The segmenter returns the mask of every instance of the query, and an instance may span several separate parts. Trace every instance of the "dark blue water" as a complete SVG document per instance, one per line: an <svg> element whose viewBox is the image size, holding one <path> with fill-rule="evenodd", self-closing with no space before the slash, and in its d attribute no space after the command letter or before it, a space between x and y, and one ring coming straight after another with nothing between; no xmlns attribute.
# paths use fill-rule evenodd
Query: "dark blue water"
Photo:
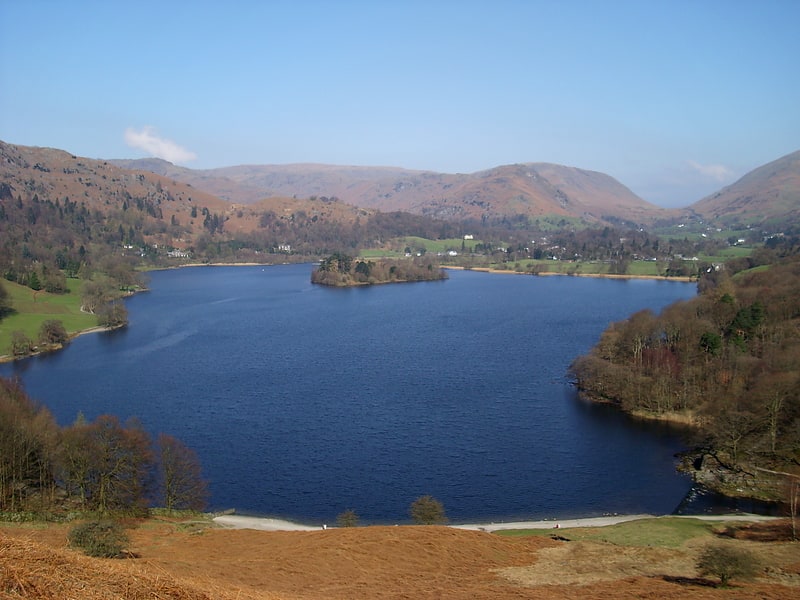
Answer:
<svg viewBox="0 0 800 600"><path fill-rule="evenodd" d="M169 432L197 451L211 484L212 508L327 523L345 509L354 508L364 522L406 522L409 503L423 493L441 499L452 521L504 520L577 517L614 513L668 513L679 506L691 483L675 472L675 453L682 448L678 434L667 426L633 421L611 408L580 402L565 376L569 363L591 348L607 325L645 307L656 309L695 294L695 286L678 282L505 275L452 271L449 281L342 289L311 286L309 264L272 267L204 267L151 273L150 291L128 299L130 325L124 330L79 337L65 351L0 367L1 375L20 374L29 393L46 404L62 425L72 422L80 411L90 420L103 413L138 417L151 433Z"/></svg>

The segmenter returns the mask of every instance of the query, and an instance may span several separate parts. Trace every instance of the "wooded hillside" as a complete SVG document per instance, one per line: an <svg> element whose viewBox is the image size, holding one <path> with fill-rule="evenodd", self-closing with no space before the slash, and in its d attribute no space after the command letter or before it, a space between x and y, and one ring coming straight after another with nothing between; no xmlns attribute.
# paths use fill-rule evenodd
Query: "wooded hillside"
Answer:
<svg viewBox="0 0 800 600"><path fill-rule="evenodd" d="M589 354L577 359L571 367L580 391L592 399L615 403L627 412L654 415L682 415L690 417L699 430L698 444L730 469L739 470L754 467L788 469L800 467L800 256L794 254L771 263L732 274L733 269L747 266L740 261L718 271L711 270L700 280L698 297L669 306L659 316L645 309L623 322L612 324Z"/></svg>

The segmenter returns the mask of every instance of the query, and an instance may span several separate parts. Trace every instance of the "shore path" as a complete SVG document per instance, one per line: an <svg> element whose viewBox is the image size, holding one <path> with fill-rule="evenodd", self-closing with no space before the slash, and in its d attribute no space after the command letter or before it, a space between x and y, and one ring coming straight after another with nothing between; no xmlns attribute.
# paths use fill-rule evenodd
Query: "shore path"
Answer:
<svg viewBox="0 0 800 600"><path fill-rule="evenodd" d="M636 515L616 515L576 519L507 522L476 524L458 524L450 526L459 529L492 532L504 530L519 529L543 529L593 527L602 527L636 520L661 518L655 515L645 514ZM213 522L224 528L235 529L252 529L266 531L312 531L327 528L329 525L310 526L279 519L233 515L221 515L213 518ZM713 521L745 521L749 522L774 519L779 517L750 514L729 514L725 515L680 515L679 518L692 518ZM664 515L664 517L679 517L676 515Z"/></svg>

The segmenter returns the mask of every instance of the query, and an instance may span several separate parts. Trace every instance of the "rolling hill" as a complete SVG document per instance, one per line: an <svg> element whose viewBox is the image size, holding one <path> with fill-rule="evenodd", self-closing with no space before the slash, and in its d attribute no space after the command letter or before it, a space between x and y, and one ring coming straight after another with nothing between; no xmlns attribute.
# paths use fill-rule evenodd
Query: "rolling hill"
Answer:
<svg viewBox="0 0 800 600"><path fill-rule="evenodd" d="M691 211L708 221L719 224L732 224L736 223L783 226L800 222L800 150L752 170L734 183L699 201L689 207Z"/></svg>

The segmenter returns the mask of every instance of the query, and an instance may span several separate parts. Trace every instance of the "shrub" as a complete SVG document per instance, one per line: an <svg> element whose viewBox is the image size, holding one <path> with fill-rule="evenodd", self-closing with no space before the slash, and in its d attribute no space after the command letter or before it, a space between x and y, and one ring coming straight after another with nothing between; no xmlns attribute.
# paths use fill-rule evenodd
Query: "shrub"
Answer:
<svg viewBox="0 0 800 600"><path fill-rule="evenodd" d="M86 554L93 557L116 558L121 556L129 541L127 534L119 523L108 520L89 521L76 526L68 533L68 539L71 546L81 549Z"/></svg>
<svg viewBox="0 0 800 600"><path fill-rule="evenodd" d="M731 579L736 578L748 579L756 575L759 569L758 561L752 553L742 548L737 548L727 544L712 544L705 548L698 559L697 568L702 576L713 575L719 577L721 586L726 586Z"/></svg>
<svg viewBox="0 0 800 600"><path fill-rule="evenodd" d="M353 509L349 509L337 515L337 525L340 527L353 527L357 526L359 519L358 515Z"/></svg>
<svg viewBox="0 0 800 600"><path fill-rule="evenodd" d="M414 523L424 525L441 524L447 522L444 508L441 502L429 495L425 495L417 499L411 504L409 512Z"/></svg>
<svg viewBox="0 0 800 600"><path fill-rule="evenodd" d="M33 342L24 332L16 330L12 332L11 350L13 355L17 357L21 356L25 356L33 352L34 348Z"/></svg>

